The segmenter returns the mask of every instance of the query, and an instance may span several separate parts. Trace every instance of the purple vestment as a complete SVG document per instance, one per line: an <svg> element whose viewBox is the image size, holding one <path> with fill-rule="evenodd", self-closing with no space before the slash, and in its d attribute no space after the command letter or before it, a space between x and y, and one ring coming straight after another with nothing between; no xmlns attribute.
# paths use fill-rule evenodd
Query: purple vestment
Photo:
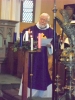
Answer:
<svg viewBox="0 0 75 100"><path fill-rule="evenodd" d="M41 51L42 52L35 52L33 55L33 64L32 68L33 66L32 70L33 74L32 79L32 89L42 90L46 90L48 85L50 85L52 82L50 78L50 76L48 70L48 62L47 47L46 46L42 46ZM36 25L33 26L29 28L31 31L32 31L34 40L37 40L38 33L42 33L48 38L53 38L53 30L50 28L49 28L45 30L38 29ZM31 60L30 58L31 54L30 53L29 58L29 64L28 68L29 66L28 75L28 86L30 89L30 82L31 84L30 79L31 81L30 77L31 79L30 75L31 63L30 64ZM23 33L27 30L26 29L22 31L24 32Z"/></svg>

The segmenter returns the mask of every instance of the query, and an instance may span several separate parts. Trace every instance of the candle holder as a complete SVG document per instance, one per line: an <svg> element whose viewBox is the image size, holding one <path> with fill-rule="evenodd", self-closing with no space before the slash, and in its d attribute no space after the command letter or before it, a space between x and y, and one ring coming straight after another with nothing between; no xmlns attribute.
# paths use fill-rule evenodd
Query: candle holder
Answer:
<svg viewBox="0 0 75 100"><path fill-rule="evenodd" d="M75 99L74 95L75 91L74 88L75 90L74 83L74 75L73 77L75 66L75 28L70 22L69 16L68 12L64 9L61 9L60 12L61 16L62 14L63 20L64 21L60 20L61 19L55 16L54 18L55 18L55 19L58 23L62 29L63 31L67 36L69 40L69 47L65 48L62 52L60 56L61 58L60 57L60 62L64 64L66 67L66 74L65 79L66 77L66 83L64 87L61 87L64 89L64 93L59 99L59 97L58 95L57 100L64 100L65 97L65 100L74 100ZM54 73L52 74L55 74L54 69L53 71ZM57 0L54 0L54 5L55 3L55 1ZM52 100L54 100L54 95L53 98ZM55 31L56 31L55 27L54 30ZM55 44L55 40L54 38L54 42ZM53 90L54 92L54 87ZM55 11L54 14L55 15ZM55 59L55 56L54 57ZM53 60L54 62L54 59ZM60 96L60 93L59 94Z"/></svg>
<svg viewBox="0 0 75 100"><path fill-rule="evenodd" d="M69 48L65 48L62 52L60 56L60 60L62 64L63 63L66 67L66 71L65 69L66 73L66 77L65 75L66 81L65 86L61 88L65 91L64 92L62 96L60 96L60 92L62 91L59 91L59 95L57 96L57 100L64 100L65 97L65 100L74 100L75 98L75 85L74 87L75 83L74 84L75 80L75 75L74 77L75 71L74 72L75 66L75 47L70 48L72 47L67 47ZM59 83L58 80L57 83ZM56 89L57 89L57 88L56 87ZM58 91L57 92L58 94Z"/></svg>

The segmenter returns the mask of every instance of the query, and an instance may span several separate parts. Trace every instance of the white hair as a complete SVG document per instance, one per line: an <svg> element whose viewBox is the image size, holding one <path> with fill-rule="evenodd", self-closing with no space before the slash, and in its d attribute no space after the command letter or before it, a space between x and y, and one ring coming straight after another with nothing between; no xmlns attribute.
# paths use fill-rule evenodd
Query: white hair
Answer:
<svg viewBox="0 0 75 100"><path fill-rule="evenodd" d="M42 16L47 16L48 22L50 21L50 17L48 13L43 13L39 16L41 17Z"/></svg>

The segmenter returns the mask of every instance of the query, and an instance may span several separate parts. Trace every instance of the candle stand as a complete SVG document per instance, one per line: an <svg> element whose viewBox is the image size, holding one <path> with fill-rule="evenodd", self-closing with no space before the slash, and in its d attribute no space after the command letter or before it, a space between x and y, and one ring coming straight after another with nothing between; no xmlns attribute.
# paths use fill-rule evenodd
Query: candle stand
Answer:
<svg viewBox="0 0 75 100"><path fill-rule="evenodd" d="M31 58L31 70L30 75L31 79L30 77L31 81L30 92L30 98L29 96L28 100L32 100L32 79L33 75L32 71L33 65L33 56L35 52L40 52L42 50L40 49L36 50L29 51Z"/></svg>
<svg viewBox="0 0 75 100"><path fill-rule="evenodd" d="M74 84L75 80L75 73L74 75L75 71L74 72L75 68L75 26L70 23L70 21L68 13L67 14L66 10L60 10L60 12L63 18L63 21L60 20L60 18L56 17L55 18L58 23L63 30L63 31L67 36L69 40L69 47L65 48L60 55L60 62L64 64L66 67L65 68L66 76L65 74L65 79L66 83L65 81L65 86L60 89L60 84L61 86L59 75L56 75L56 79L54 78L56 80L55 85L56 85L56 89L55 90L53 89L56 93L57 98L53 99L54 100L74 100L75 98L75 85L74 87L75 83ZM61 93L62 90L63 92L63 94L59 94Z"/></svg>
<svg viewBox="0 0 75 100"><path fill-rule="evenodd" d="M56 90L55 90L58 95L57 98L57 100L74 100L75 98L75 47L71 47L73 48L69 47L65 49L62 51L60 58L61 56L60 61L67 67L65 69L66 73L65 77L66 79L66 83L64 87L62 87L63 93L63 94L64 95L60 96L61 89L60 88L60 83L61 85L60 81L57 80L60 80L58 75L58 78L56 75Z"/></svg>
<svg viewBox="0 0 75 100"><path fill-rule="evenodd" d="M22 94L22 100L27 100L27 94L28 80L28 64L29 56L28 58L30 52L31 60L31 70L30 74L31 80L30 93L30 98L29 96L28 100L32 100L32 79L33 75L32 71L33 63L33 56L35 52L40 52L41 50L42 49L39 49L30 51L29 50L25 52L25 61L23 73L23 81Z"/></svg>

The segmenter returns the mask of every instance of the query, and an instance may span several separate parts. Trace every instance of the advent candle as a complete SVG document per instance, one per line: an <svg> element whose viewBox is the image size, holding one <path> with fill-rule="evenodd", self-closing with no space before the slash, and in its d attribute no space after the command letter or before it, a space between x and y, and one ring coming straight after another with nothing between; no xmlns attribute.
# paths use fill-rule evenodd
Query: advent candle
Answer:
<svg viewBox="0 0 75 100"><path fill-rule="evenodd" d="M15 31L13 36L13 40L14 44L16 41L16 37L17 33Z"/></svg>
<svg viewBox="0 0 75 100"><path fill-rule="evenodd" d="M41 49L41 34L39 32L38 37L38 49Z"/></svg>
<svg viewBox="0 0 75 100"><path fill-rule="evenodd" d="M25 41L25 32L23 36L23 41Z"/></svg>
<svg viewBox="0 0 75 100"><path fill-rule="evenodd" d="M27 30L25 33L25 41L28 41L29 39L29 34Z"/></svg>
<svg viewBox="0 0 75 100"><path fill-rule="evenodd" d="M22 47L22 33L20 33L20 47Z"/></svg>
<svg viewBox="0 0 75 100"><path fill-rule="evenodd" d="M31 35L30 39L31 37L31 51L33 51L33 36Z"/></svg>

